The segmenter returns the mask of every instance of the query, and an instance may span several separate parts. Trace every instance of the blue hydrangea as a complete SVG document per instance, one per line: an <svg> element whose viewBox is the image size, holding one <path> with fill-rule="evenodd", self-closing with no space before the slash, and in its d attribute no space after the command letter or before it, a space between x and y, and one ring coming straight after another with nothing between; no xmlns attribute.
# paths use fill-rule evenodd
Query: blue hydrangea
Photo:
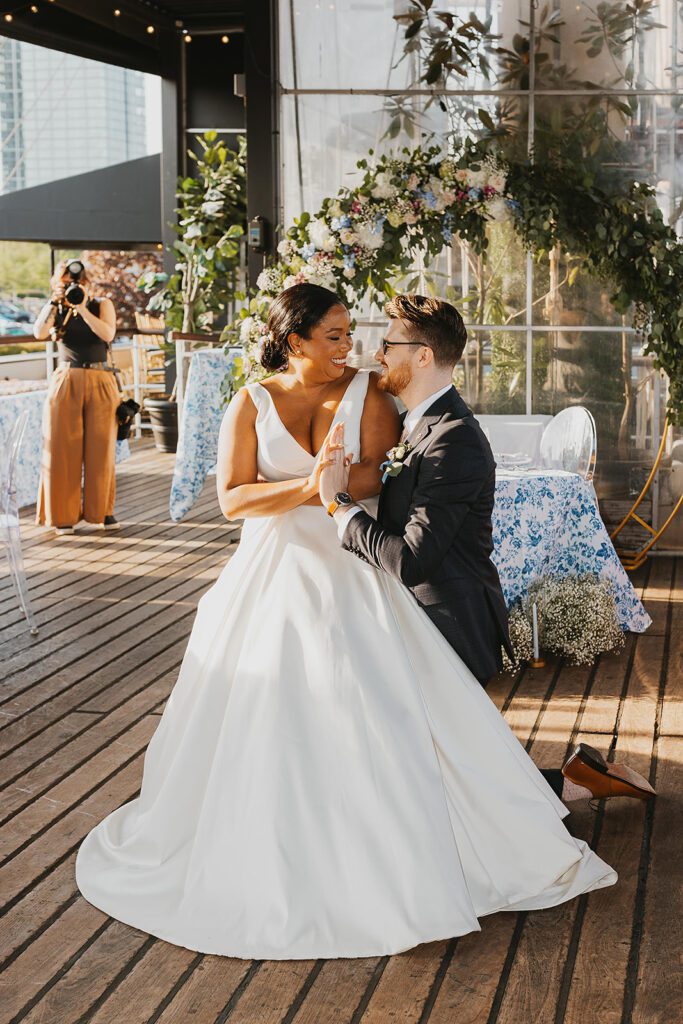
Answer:
<svg viewBox="0 0 683 1024"><path fill-rule="evenodd" d="M481 189L476 187L472 187L467 190L468 197L472 199L477 200L481 199L483 194Z"/></svg>
<svg viewBox="0 0 683 1024"><path fill-rule="evenodd" d="M347 228L351 227L351 218L347 215L342 215L344 216L332 218L330 223L332 230L339 231L343 228Z"/></svg>
<svg viewBox="0 0 683 1024"><path fill-rule="evenodd" d="M349 252L343 256L344 269L354 269L356 262L356 256L354 252Z"/></svg>
<svg viewBox="0 0 683 1024"><path fill-rule="evenodd" d="M516 200L510 199L506 199L505 201L507 205L512 211L518 217L522 215L522 207L520 203Z"/></svg>
<svg viewBox="0 0 683 1024"><path fill-rule="evenodd" d="M424 201L429 208L435 209L437 201L435 194L430 190L423 190L421 189L416 191L416 196Z"/></svg>
<svg viewBox="0 0 683 1024"><path fill-rule="evenodd" d="M309 260L313 256L316 251L315 245L311 242L305 244L299 249L299 253L301 257L305 260Z"/></svg>

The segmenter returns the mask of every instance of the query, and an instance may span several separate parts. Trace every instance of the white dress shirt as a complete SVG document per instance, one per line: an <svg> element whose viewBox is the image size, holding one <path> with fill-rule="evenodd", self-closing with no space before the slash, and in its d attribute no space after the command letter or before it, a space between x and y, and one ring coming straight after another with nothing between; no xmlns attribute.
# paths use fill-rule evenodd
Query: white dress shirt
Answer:
<svg viewBox="0 0 683 1024"><path fill-rule="evenodd" d="M419 421L431 406L451 389L452 385L450 384L430 395L406 414L402 435L402 439L407 440ZM338 537L342 540L346 527L353 516L362 510L358 505L348 506L345 511L335 514L334 518L337 523Z"/></svg>

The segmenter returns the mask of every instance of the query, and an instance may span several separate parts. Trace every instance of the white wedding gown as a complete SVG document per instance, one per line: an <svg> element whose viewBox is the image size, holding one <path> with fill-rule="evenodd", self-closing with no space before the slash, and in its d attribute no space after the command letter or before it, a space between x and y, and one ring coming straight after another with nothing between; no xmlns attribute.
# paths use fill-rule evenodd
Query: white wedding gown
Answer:
<svg viewBox="0 0 683 1024"><path fill-rule="evenodd" d="M245 521L240 545L213 588L202 598L178 680L146 755L141 796L106 817L83 841L76 863L77 884L87 900L113 917L176 944L205 953L260 959L359 957L396 953L423 942L477 931L478 917L500 911L549 907L616 881L616 873L562 825L566 812L488 697L408 592L398 582L341 549L334 524L322 508L303 507L281 515ZM257 408L258 470L267 481L308 476L315 460L286 432L267 390L256 383L248 389ZM361 414L368 383L367 371L356 373L334 420L344 419L347 446L358 459Z"/></svg>

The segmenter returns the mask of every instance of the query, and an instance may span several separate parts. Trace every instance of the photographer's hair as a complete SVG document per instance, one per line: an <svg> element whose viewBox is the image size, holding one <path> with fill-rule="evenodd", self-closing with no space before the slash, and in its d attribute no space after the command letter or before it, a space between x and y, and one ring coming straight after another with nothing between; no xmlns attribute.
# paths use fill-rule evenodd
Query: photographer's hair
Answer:
<svg viewBox="0 0 683 1024"><path fill-rule="evenodd" d="M406 329L410 340L421 341L433 350L435 364L441 368L449 368L456 365L463 353L467 340L467 335L463 319L456 308L445 300L414 294L399 294L386 303L385 310L390 319L399 319Z"/></svg>
<svg viewBox="0 0 683 1024"><path fill-rule="evenodd" d="M346 306L339 296L327 289L314 284L302 283L286 289L277 296L270 306L267 323L268 333L264 342L260 359L261 363L266 370L276 371L287 367L291 348L288 341L290 334L294 333L304 338L308 337L312 329L322 320L329 310L339 305Z"/></svg>

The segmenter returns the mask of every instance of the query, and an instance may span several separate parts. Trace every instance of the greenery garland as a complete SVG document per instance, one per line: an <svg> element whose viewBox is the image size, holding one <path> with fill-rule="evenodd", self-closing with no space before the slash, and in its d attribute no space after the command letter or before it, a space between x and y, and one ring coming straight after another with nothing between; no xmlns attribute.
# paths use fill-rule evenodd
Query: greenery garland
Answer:
<svg viewBox="0 0 683 1024"><path fill-rule="evenodd" d="M439 147L404 149L397 155L382 155L370 166L366 158L357 163L364 176L356 188L342 188L336 197L325 199L315 217L305 212L295 221L278 247L279 259L260 274L255 293L223 335L234 355L223 390L227 398L244 383L265 375L259 363L259 350L265 336L268 307L277 293L295 283L308 280L339 292L352 308L367 297L378 304L394 293L393 283L415 267L419 256L427 264L458 236L478 254L486 256L488 221L509 219L528 250L538 259L558 245L612 290L611 301L620 313L633 307L633 323L643 339L645 352L654 355L654 364L670 376L669 413L674 422L683 422L683 245L663 219L650 185L633 181L621 195L608 195L581 167L548 160L542 164L506 158L492 150L490 142L466 140L458 154L444 157Z"/></svg>

